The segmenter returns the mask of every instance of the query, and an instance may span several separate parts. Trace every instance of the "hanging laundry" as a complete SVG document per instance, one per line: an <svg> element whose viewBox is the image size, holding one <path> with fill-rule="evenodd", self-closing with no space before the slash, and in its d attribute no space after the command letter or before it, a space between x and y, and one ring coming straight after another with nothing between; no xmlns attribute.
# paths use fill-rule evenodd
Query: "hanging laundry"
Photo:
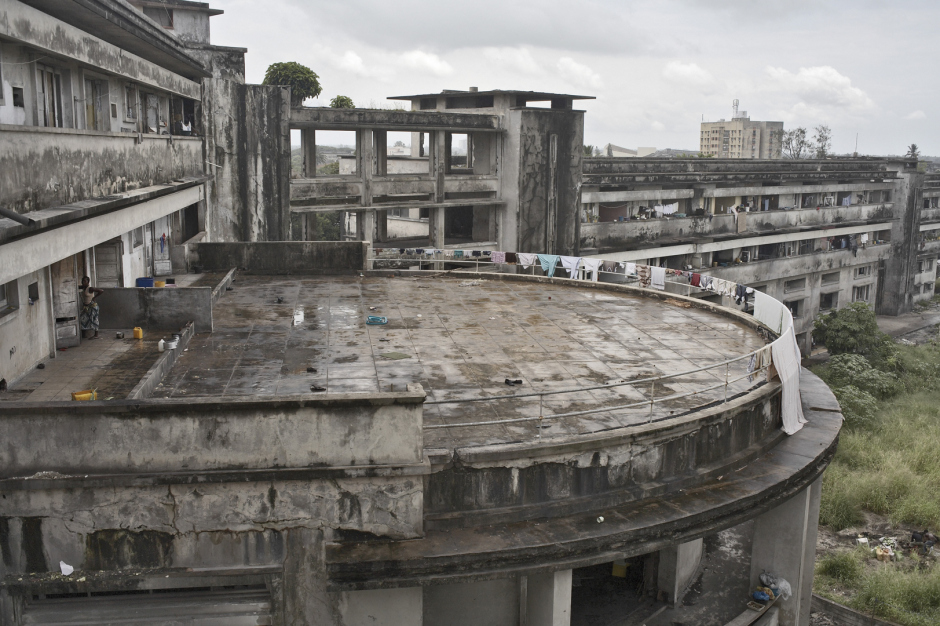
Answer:
<svg viewBox="0 0 940 626"><path fill-rule="evenodd" d="M597 282L599 277L599 269L603 263L603 260L599 259L591 259L584 258L582 261L584 268L586 272L590 272L592 276L591 280L594 282Z"/></svg>
<svg viewBox="0 0 940 626"><path fill-rule="evenodd" d="M626 275L629 276L637 275L638 272L636 263L627 262L624 265Z"/></svg>
<svg viewBox="0 0 940 626"><path fill-rule="evenodd" d="M501 264L505 263L506 259L506 253L499 251L493 251L491 254L491 261L495 264Z"/></svg>
<svg viewBox="0 0 940 626"><path fill-rule="evenodd" d="M863 244L867 244L869 239L869 237L868 233L862 233L860 237L860 243Z"/></svg>
<svg viewBox="0 0 940 626"><path fill-rule="evenodd" d="M807 421L803 414L802 410L799 383L801 362L794 332L792 326L785 334L771 344L772 348L772 362L782 383L781 409L784 432L791 435L799 431Z"/></svg>
<svg viewBox="0 0 940 626"><path fill-rule="evenodd" d="M525 269L535 265L538 263L538 255L534 254L526 253L516 253L517 258L520 265Z"/></svg>
<svg viewBox="0 0 940 626"><path fill-rule="evenodd" d="M753 373L771 365L771 354L772 346L768 344L754 353L749 360L747 371L749 375L747 381L752 382L754 378Z"/></svg>
<svg viewBox="0 0 940 626"><path fill-rule="evenodd" d="M636 269L639 280L640 286L645 288L649 288L651 283L651 272L649 266L641 265L637 265Z"/></svg>
<svg viewBox="0 0 940 626"><path fill-rule="evenodd" d="M760 291L755 291L755 306L753 316L760 322L764 324L774 332L778 334L782 333L783 317L784 319L783 311L787 309L781 303Z"/></svg>
<svg viewBox="0 0 940 626"><path fill-rule="evenodd" d="M577 272L581 261L581 257L559 256L563 268L569 272L569 278L573 279L577 277Z"/></svg>
<svg viewBox="0 0 940 626"><path fill-rule="evenodd" d="M454 258L454 251L452 250L445 250L444 253L444 257L447 258Z"/></svg>
<svg viewBox="0 0 940 626"><path fill-rule="evenodd" d="M701 283L701 275L697 273L693 273L691 276L690 284L695 287L699 287Z"/></svg>
<svg viewBox="0 0 940 626"><path fill-rule="evenodd" d="M506 257L505 262L509 264L516 264L517 262L517 257L516 253L511 252L507 252L506 254L505 252Z"/></svg>
<svg viewBox="0 0 940 626"><path fill-rule="evenodd" d="M653 288L661 290L665 290L665 280L666 272L665 268L659 267L650 267L651 276L650 283Z"/></svg>
<svg viewBox="0 0 940 626"><path fill-rule="evenodd" d="M464 256L464 251L462 250L455 250L454 253L454 258L463 258Z"/></svg>
<svg viewBox="0 0 940 626"><path fill-rule="evenodd" d="M471 253L473 257L481 257L482 255L481 251L477 250L475 250Z"/></svg>
<svg viewBox="0 0 940 626"><path fill-rule="evenodd" d="M559 259L559 255L547 255L539 254L538 257L539 262L543 270L548 277L553 277Z"/></svg>

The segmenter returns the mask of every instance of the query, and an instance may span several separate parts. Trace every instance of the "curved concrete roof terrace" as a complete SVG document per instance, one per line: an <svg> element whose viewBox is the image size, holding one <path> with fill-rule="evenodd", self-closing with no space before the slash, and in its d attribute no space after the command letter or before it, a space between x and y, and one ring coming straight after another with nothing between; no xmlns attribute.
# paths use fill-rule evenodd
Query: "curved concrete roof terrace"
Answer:
<svg viewBox="0 0 940 626"><path fill-rule="evenodd" d="M213 334L195 337L155 396L169 398L297 395L319 389L329 394L404 391L406 384L421 384L429 395L424 407L425 449L448 449L522 442L544 441L602 432L670 418L746 392L760 382L746 378L748 358L702 370L748 354L766 344L751 317L701 302L620 286L516 276L449 277L425 275L283 277L242 275L216 308ZM369 315L387 317L387 325L367 325ZM685 375L654 382L647 379L692 371ZM484 397L485 402L459 402Z"/></svg>

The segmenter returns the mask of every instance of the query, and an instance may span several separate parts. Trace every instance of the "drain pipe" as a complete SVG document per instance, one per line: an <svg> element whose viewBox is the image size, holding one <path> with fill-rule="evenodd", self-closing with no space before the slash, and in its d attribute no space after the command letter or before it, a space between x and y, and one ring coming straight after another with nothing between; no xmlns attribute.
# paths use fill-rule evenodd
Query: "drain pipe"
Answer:
<svg viewBox="0 0 940 626"><path fill-rule="evenodd" d="M31 226L37 223L36 221L26 216L4 208L0 207L0 216L8 218L26 226Z"/></svg>

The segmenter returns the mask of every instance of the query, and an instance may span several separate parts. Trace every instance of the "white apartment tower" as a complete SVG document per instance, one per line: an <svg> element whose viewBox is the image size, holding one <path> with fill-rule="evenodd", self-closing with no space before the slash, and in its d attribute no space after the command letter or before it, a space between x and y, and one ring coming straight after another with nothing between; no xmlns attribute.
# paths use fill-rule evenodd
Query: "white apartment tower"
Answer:
<svg viewBox="0 0 940 626"><path fill-rule="evenodd" d="M748 117L747 112L738 110L739 102L736 98L733 102L733 115L731 120L720 119L716 122L702 122L700 136L700 152L707 155L723 158L764 159L772 159L781 158L781 146L777 131L783 131L783 122L753 121Z"/></svg>

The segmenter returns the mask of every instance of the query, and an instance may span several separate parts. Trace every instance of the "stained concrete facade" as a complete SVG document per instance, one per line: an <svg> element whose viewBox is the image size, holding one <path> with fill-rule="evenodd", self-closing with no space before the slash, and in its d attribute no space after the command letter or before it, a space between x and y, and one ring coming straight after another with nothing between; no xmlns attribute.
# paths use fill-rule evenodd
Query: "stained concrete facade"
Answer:
<svg viewBox="0 0 940 626"><path fill-rule="evenodd" d="M925 298L922 283L930 282L928 266L936 256L922 240L921 219L932 214L924 207L924 176L913 162L874 159L753 161L701 159L677 160L637 160L588 159L585 166L581 198L581 254L695 271L757 288L790 305L802 350L810 352L813 321L819 315L858 301L869 303L879 314L897 315L909 311L916 298Z"/></svg>

